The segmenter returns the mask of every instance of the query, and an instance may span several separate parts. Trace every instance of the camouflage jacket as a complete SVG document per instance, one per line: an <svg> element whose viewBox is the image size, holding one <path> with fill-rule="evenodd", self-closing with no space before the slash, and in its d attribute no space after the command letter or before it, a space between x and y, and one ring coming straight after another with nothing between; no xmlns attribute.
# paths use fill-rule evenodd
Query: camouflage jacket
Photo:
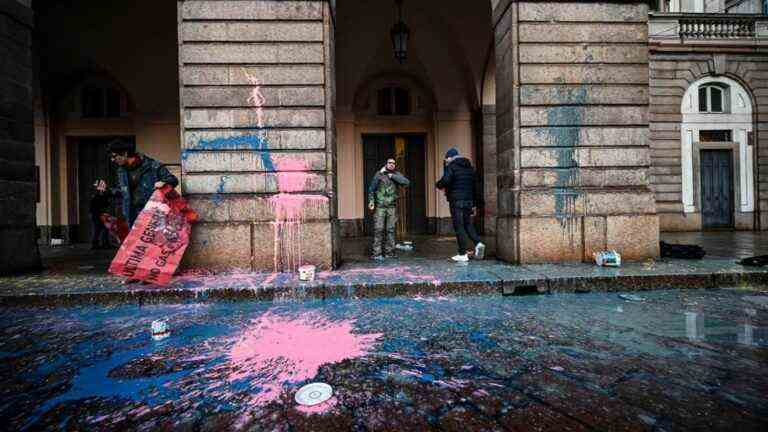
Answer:
<svg viewBox="0 0 768 432"><path fill-rule="evenodd" d="M398 198L398 186L408 187L410 182L407 178L397 171L390 173L383 173L379 170L371 181L368 192L368 203L374 203L376 207L391 207L395 206Z"/></svg>

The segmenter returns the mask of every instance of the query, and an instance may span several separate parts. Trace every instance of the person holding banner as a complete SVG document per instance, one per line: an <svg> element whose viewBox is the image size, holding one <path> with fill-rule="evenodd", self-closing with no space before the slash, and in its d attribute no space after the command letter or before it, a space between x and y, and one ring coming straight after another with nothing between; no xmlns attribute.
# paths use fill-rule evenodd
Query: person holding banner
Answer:
<svg viewBox="0 0 768 432"><path fill-rule="evenodd" d="M142 154L136 152L133 144L121 139L116 139L108 144L108 150L111 159L118 167L117 174L120 188L109 191L110 195L122 197L122 207L123 215L128 219L128 224L132 229L137 218L155 192L167 186L170 190L178 185L178 179L172 174L160 162ZM99 190L106 191L106 183L102 181L99 185ZM125 283L134 283L140 280L135 278L129 278Z"/></svg>
<svg viewBox="0 0 768 432"><path fill-rule="evenodd" d="M132 144L121 139L117 139L109 143L108 148L111 160L118 166L119 189L111 191L113 195L120 195L122 199L122 210L129 223L132 227L138 215L145 206L156 189L160 189L167 184L174 188L178 185L178 179L172 174L159 162L145 155L136 152ZM106 182L100 182L101 190L106 190Z"/></svg>

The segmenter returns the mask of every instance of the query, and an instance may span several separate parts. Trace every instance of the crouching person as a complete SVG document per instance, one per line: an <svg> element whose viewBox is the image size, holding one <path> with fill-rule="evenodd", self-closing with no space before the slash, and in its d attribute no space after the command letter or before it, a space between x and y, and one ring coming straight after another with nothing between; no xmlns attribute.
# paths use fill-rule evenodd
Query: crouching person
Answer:
<svg viewBox="0 0 768 432"><path fill-rule="evenodd" d="M396 170L396 161L390 157L385 165L373 178L368 191L369 200L369 210L374 211L374 236L372 254L374 260L382 260L386 257L394 257L395 243L395 231L397 220L396 208L398 197L398 186L407 187L410 183L408 179ZM384 243L384 256L382 256L382 243Z"/></svg>
<svg viewBox="0 0 768 432"><path fill-rule="evenodd" d="M117 173L120 188L110 191L114 195L122 196L122 210L129 223L132 228L138 216L144 208L156 189L160 189L167 185L175 188L178 184L178 179L167 170L160 162L140 153L135 152L133 145L121 139L116 139L109 144L109 153L112 161L118 166ZM134 283L139 281L135 279L127 279L125 283Z"/></svg>
<svg viewBox="0 0 768 432"><path fill-rule="evenodd" d="M117 173L119 182L119 189L115 192L122 197L122 211L132 227L138 215L143 209L156 189L160 189L167 184L175 188L178 184L178 179L172 174L160 162L140 153L135 152L131 144L123 140L117 139L108 144L111 159L118 167Z"/></svg>

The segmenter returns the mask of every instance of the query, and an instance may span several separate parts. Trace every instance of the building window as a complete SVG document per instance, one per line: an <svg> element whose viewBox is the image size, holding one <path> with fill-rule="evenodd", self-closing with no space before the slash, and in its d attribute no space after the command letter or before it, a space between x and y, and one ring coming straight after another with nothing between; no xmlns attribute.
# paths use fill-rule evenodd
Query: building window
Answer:
<svg viewBox="0 0 768 432"><path fill-rule="evenodd" d="M400 115L398 116L408 115L411 113L410 94L407 89L399 87L387 87L379 90L377 94L378 101L377 106L379 115Z"/></svg>
<svg viewBox="0 0 768 432"><path fill-rule="evenodd" d="M105 87L93 85L88 85L82 88L81 97L81 114L83 118L113 118L121 116L122 95L120 91L113 87Z"/></svg>
<svg viewBox="0 0 768 432"><path fill-rule="evenodd" d="M731 130L700 130L699 133L699 142L732 142L731 135L732 137Z"/></svg>
<svg viewBox="0 0 768 432"><path fill-rule="evenodd" d="M728 87L718 84L710 84L699 87L698 93L699 99L699 112L704 113L724 113L728 111Z"/></svg>

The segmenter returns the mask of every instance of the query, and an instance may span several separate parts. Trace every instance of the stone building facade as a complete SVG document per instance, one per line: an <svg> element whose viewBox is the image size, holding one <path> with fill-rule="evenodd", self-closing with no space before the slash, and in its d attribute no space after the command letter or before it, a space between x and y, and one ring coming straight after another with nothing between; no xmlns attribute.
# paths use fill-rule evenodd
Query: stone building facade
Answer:
<svg viewBox="0 0 768 432"><path fill-rule="evenodd" d="M768 35L768 21L762 13L764 1L713 1L684 4L666 4L667 9L652 14L650 20L650 77L651 109L652 187L656 197L660 226L663 231L696 231L717 228L744 230L760 230L767 226L763 210L768 207L763 185L766 181L766 139L760 131L767 128L764 111L768 69L765 39Z"/></svg>
<svg viewBox="0 0 768 432"><path fill-rule="evenodd" d="M481 226L496 243L499 258L516 263L584 261L597 250L616 249L629 261L658 256L659 230L701 230L712 226L700 209L718 194L701 195L714 184L700 174L727 171L734 181L715 184L733 200L732 229L761 229L761 192L761 127L762 2L678 0L664 1L512 1L405 0L402 17L411 30L406 62L394 60L389 31L397 19L395 2L362 3L349 0L188 0L158 4L149 0L107 5L95 0L26 4L17 0L0 0L30 17L36 73L30 85L41 89L22 105L34 114L35 162L41 168L36 216L40 240L83 241L88 231L82 212L89 180L112 173L102 154L105 141L116 136L131 138L138 150L164 162L181 177L181 189L201 215L187 255L186 266L285 271L307 262L327 269L338 265L346 237L367 234L370 224L364 200L367 179L385 157L393 156L415 184L401 200L401 235L450 233L449 205L433 185L442 173L442 157L452 146L472 159L481 174L486 203ZM699 88L709 110L699 112ZM32 226L31 212L18 222Z"/></svg>

